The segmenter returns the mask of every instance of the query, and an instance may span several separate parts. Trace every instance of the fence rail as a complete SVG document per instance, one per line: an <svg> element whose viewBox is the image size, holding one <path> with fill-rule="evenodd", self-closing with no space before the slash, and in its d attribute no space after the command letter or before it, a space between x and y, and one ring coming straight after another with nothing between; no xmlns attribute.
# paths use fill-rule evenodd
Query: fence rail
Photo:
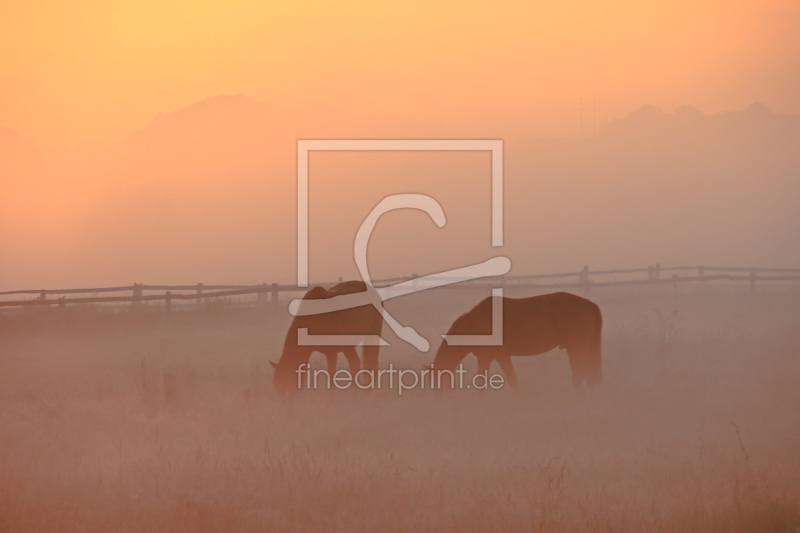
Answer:
<svg viewBox="0 0 800 533"><path fill-rule="evenodd" d="M504 276L449 285L447 289L471 289L481 285L537 289L573 289L587 292L600 288L672 285L673 294L678 294L680 284L714 282L748 283L751 291L756 291L756 284L772 282L800 282L800 268L757 268L689 266L663 267L657 264L643 268L591 271L586 265L579 271L559 273ZM18 308L36 306L91 304L128 303L135 306L145 302L164 302L165 311L170 311L173 301L192 301L201 302L207 299L252 295L256 296L255 303L277 305L280 293L291 293L304 292L305 288L285 284L235 285L206 285L202 283L191 285L148 285L136 283L129 286L116 286L95 288L20 290L0 292L0 298L10 296L36 295L33 299L0 300L0 308ZM397 277L374 281L375 286L389 287L395 283L415 280L419 276L415 274L408 277ZM642 278L617 280L597 280L597 276L647 274ZM561 280L575 277L577 281L535 282L531 280ZM695 271L696 275L679 276L677 272ZM126 292L131 295L98 296L96 295ZM330 282L317 285L331 286L339 282ZM668 278L661 275L665 272L672 272ZM157 291L163 294L143 294ZM93 296L66 296L88 294ZM184 295L182 291L195 291Z"/></svg>

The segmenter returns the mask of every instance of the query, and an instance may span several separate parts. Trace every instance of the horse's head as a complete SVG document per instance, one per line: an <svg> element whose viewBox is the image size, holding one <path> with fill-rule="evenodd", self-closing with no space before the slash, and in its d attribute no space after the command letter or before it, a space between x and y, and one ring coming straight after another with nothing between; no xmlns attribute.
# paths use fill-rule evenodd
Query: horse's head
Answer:
<svg viewBox="0 0 800 533"><path fill-rule="evenodd" d="M297 391L299 387L298 374L296 370L282 358L277 363L272 360L269 361L273 369L273 384L276 390L280 394L285 394Z"/></svg>

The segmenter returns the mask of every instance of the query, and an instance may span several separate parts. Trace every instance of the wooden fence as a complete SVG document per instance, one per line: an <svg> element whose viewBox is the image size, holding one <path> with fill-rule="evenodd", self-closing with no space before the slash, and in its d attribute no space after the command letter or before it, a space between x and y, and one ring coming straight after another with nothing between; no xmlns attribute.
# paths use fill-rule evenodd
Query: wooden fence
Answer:
<svg viewBox="0 0 800 533"><path fill-rule="evenodd" d="M632 287L670 285L674 294L678 294L680 285L713 282L722 282L749 285L749 291L756 291L756 286L773 282L790 282L800 290L800 269L784 268L750 268L697 266L665 267L658 264L642 268L590 271L588 265L575 272L494 277L448 285L446 289L472 289L481 285L497 287L541 289L564 289L588 293L595 289L618 287ZM307 289L285 284L235 285L146 285L136 283L130 286L121 286L79 289L33 290L0 291L0 308L19 308L33 306L64 306L78 304L129 304L136 307L148 302L163 302L164 311L171 312L173 301L194 301L198 303L210 299L254 295L253 305L278 305L280 293L302 293ZM393 284L415 280L416 275L374 281L376 287L389 287ZM602 280L603 277L623 275L626 279ZM330 287L338 282L317 284ZM8 297L15 297L18 299L2 300Z"/></svg>

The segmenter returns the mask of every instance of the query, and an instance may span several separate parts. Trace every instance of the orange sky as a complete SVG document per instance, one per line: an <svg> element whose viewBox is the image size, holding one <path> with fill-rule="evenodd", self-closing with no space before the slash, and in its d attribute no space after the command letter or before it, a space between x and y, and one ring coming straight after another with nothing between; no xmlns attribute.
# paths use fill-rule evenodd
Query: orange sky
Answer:
<svg viewBox="0 0 800 533"><path fill-rule="evenodd" d="M784 0L723 1L513 2L332 2L160 1L123 2L103 0L77 2L3 0L0 21L0 124L38 142L114 141L147 124L156 116L218 94L244 94L283 109L323 104L368 116L430 118L537 113L553 123L544 129L554 134L577 134L580 100L598 102L598 119L617 118L646 103L670 109L686 103L710 112L742 108L757 99L782 113L799 113L798 80L797 3Z"/></svg>

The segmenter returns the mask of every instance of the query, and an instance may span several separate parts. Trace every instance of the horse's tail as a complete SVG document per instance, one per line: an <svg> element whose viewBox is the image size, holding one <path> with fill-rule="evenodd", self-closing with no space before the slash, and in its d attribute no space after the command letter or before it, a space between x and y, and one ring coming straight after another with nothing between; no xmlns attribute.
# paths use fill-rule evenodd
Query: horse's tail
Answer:
<svg viewBox="0 0 800 533"><path fill-rule="evenodd" d="M590 386L595 385L603 384L602 359L602 327L603 323L602 314L598 306L594 305L595 322L591 334L590 346L589 351L590 363L589 375L587 381Z"/></svg>

